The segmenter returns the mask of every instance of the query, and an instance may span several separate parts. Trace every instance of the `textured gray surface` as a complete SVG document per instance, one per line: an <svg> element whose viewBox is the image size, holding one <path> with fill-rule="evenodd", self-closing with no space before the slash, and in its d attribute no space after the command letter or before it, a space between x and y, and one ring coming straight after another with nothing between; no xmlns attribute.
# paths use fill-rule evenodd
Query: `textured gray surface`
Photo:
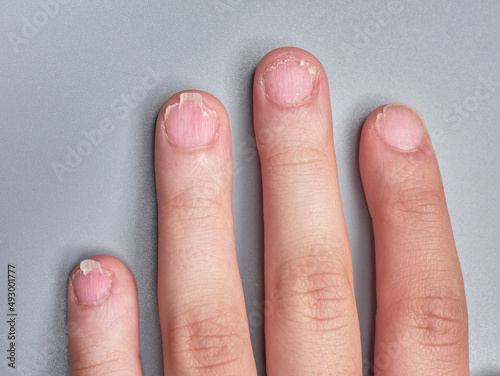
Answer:
<svg viewBox="0 0 500 376"><path fill-rule="evenodd" d="M499 198L500 38L500 3L496 1L332 1L238 0L125 2L108 0L87 2L43 0L2 3L0 14L0 268L4 283L0 283L1 348L0 375L66 375L68 371L65 329L66 277L82 258L97 253L109 253L122 259L134 274L138 284L141 324L141 352L145 375L161 375L162 364L156 297L156 216L153 159L153 133L155 117L165 99L181 89L194 88L212 92L226 105L231 121L235 164L234 209L237 249L259 372L263 375L262 308L263 297L262 268L263 240L259 164L253 141L251 109L252 74L261 57L276 47L292 45L311 51L322 61L330 80L336 146L343 204L351 241L366 375L370 370L374 322L374 263L372 234L357 167L357 150L361 124L371 110L389 101L405 102L421 110L427 121L439 160L466 284L470 323L471 375L500 375L500 326L497 319L500 308ZM17 370L7 368L7 319L6 276L8 263L17 266L18 318ZM108 131L91 146L85 133L106 124ZM85 155L67 157L72 149ZM148 89L141 81L149 75Z"/></svg>

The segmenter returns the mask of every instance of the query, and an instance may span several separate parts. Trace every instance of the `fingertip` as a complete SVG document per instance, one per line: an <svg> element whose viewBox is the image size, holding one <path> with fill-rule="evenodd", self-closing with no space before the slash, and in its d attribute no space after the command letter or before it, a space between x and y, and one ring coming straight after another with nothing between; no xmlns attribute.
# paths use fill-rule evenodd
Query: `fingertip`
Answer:
<svg viewBox="0 0 500 376"><path fill-rule="evenodd" d="M232 173L232 160L231 135L228 114L221 101L209 93L197 90L185 90L177 93L170 97L161 108L157 119L155 139L155 171L157 187L157 194L160 201L185 189L187 185L193 185L195 180L210 175L221 176L226 182ZM195 175L194 170L198 171Z"/></svg>
<svg viewBox="0 0 500 376"><path fill-rule="evenodd" d="M428 134L423 116L418 110L408 105L401 103L393 102L381 106L372 111L363 124L361 138L361 143L366 144L380 141L390 148L397 152L410 151L415 151L422 148L425 144ZM365 150L362 146L360 152Z"/></svg>
<svg viewBox="0 0 500 376"><path fill-rule="evenodd" d="M114 257L107 255L97 255L81 261L68 278L68 302L67 321L70 356L70 364L72 375L80 375L103 374L117 369L128 368L133 375L140 374L139 347L139 324L138 301L136 284L131 272L121 261ZM113 361L109 361L109 354L113 354Z"/></svg>
<svg viewBox="0 0 500 376"><path fill-rule="evenodd" d="M273 65L275 62L287 59L288 58L292 58L300 60L304 60L313 65L319 68L324 75L325 71L320 61L311 53L303 49L295 47L280 47L269 52L261 59L256 69L255 76L260 78L266 69Z"/></svg>
<svg viewBox="0 0 500 376"><path fill-rule="evenodd" d="M363 124L360 141L359 154L359 160L361 176L367 190L372 190L372 186L385 181L380 181L377 177L388 179L392 176L398 180L404 179L423 167L436 165L434 150L422 114L417 110L405 104L399 103L390 103L379 107L372 111ZM396 171L407 174L400 175L393 173Z"/></svg>
<svg viewBox="0 0 500 376"><path fill-rule="evenodd" d="M112 292L115 298L125 295L133 295L132 298L137 296L136 282L132 274L122 261L110 255L96 255L81 261L73 270L68 280L68 292L70 300L75 300L85 304L90 304L103 303L104 299ZM95 300L90 300L93 296Z"/></svg>
<svg viewBox="0 0 500 376"><path fill-rule="evenodd" d="M157 147L166 144L174 145L188 149L209 146L220 132L221 128L229 131L229 119L227 111L221 101L213 95L207 92L199 90L185 90L176 93L167 99L159 111L156 124L156 135ZM185 112L181 114L177 112L183 104L191 104L192 109L200 109L201 118L193 115L193 111ZM200 119L213 117L213 123L202 123ZM187 123L181 125L180 122Z"/></svg>
<svg viewBox="0 0 500 376"><path fill-rule="evenodd" d="M282 47L271 51L262 58L257 67L254 78L254 108L258 111L263 111L268 104L272 107L280 108L297 107L311 102L323 105L329 110L330 106L328 82L324 68L318 59L308 51L294 47Z"/></svg>
<svg viewBox="0 0 500 376"><path fill-rule="evenodd" d="M164 117L166 108L169 106L180 102L181 95L186 94L198 94L202 97L203 104L217 112L219 116L227 117L227 112L224 106L220 100L215 96L207 92L200 90L190 89L180 91L174 94L167 99L161 108L158 115L158 119L161 123Z"/></svg>
<svg viewBox="0 0 500 376"><path fill-rule="evenodd" d="M110 255L100 254L101 255L96 255L89 257L86 259L81 261L73 270L70 276L72 275L81 268L81 263L86 260L91 260L95 261L99 263L103 269L113 272L115 274L121 275L127 277L133 277L130 271L127 267L122 261L115 257Z"/></svg>

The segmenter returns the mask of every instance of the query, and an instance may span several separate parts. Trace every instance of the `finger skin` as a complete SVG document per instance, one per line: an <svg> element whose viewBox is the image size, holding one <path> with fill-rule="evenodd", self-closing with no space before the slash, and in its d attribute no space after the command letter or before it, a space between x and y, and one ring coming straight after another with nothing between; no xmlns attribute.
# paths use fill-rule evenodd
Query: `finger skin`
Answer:
<svg viewBox="0 0 500 376"><path fill-rule="evenodd" d="M359 327L353 288L351 255L340 198L333 142L332 122L329 89L325 72L319 61L307 51L287 47L272 51L261 60L255 74L253 95L254 103L254 124L261 164L263 184L265 238L265 291L268 310L265 320L267 375L352 375L361 373L361 356Z"/></svg>
<svg viewBox="0 0 500 376"><path fill-rule="evenodd" d="M401 126L410 119L423 126L423 118L408 106L393 104L377 108L367 119L363 127L360 146L360 170L368 206L373 222L376 256L377 304L375 359L375 370L377 375L468 375L468 347L467 310L462 275L454 241L437 160L428 134L425 128L419 145L409 150L401 150L384 141L381 130Z"/></svg>
<svg viewBox="0 0 500 376"><path fill-rule="evenodd" d="M77 298L74 287L82 273L79 266L74 270L69 279L68 288L68 308L67 317L70 365L70 372L72 376L121 375L141 376L142 372L139 356L139 320L137 290L134 278L124 264L114 257L105 255L91 257L92 260L98 261L104 270L111 275L111 284L109 295L97 303L89 303Z"/></svg>
<svg viewBox="0 0 500 376"><path fill-rule="evenodd" d="M241 282L236 259L231 201L232 187L232 162L230 133L228 116L222 104L209 93L191 90L175 94L163 106L158 117L155 140L155 162L158 208L158 296L163 345L165 375L227 375L231 374L256 375L256 370L250 339ZM204 108L204 115L200 117L179 115L184 99L194 109ZM217 122L215 135L211 141L206 132L213 129L210 122L213 118ZM208 121L206 127L200 127L201 121ZM189 143L190 147L182 146L183 142ZM165 121L165 112L171 115ZM186 121L190 127L184 127ZM183 138L188 132L189 138ZM199 132L192 131L199 128Z"/></svg>

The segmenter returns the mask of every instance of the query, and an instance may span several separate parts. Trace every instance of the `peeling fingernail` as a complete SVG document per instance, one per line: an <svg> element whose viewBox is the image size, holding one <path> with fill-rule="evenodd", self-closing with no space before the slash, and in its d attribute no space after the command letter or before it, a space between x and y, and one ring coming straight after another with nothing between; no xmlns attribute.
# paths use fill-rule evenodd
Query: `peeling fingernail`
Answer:
<svg viewBox="0 0 500 376"><path fill-rule="evenodd" d="M412 108L403 104L393 103L385 106L382 111L377 116L375 126L384 141L391 146L404 151L412 150L418 148L423 138L425 131L425 124L423 119L419 112Z"/></svg>
<svg viewBox="0 0 500 376"><path fill-rule="evenodd" d="M82 304L90 304L95 305L103 303L109 295L111 290L111 273L103 269L102 268L100 263L94 260L88 259L82 261L78 270L74 272L70 279L70 283L73 289L77 301Z"/></svg>
<svg viewBox="0 0 500 376"><path fill-rule="evenodd" d="M171 105L166 108L164 118L164 125L166 134L169 141L178 146L186 148L194 148L209 145L214 138L217 130L217 115L216 111L208 108L203 104L201 93L181 93L179 102Z"/></svg>
<svg viewBox="0 0 500 376"><path fill-rule="evenodd" d="M316 92L316 88L320 73L320 71L318 67L309 63L302 59L287 57L287 58L277 61L265 70L262 77L262 82L268 99L274 102L287 106L293 106L302 104L308 101Z"/></svg>

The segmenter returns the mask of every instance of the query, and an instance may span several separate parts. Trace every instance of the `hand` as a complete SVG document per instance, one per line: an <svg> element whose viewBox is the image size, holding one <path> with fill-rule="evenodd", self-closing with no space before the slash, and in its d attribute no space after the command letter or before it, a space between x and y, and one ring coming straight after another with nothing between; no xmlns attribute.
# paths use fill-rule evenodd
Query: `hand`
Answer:
<svg viewBox="0 0 500 376"><path fill-rule="evenodd" d="M341 203L333 141L330 99L326 73L317 58L296 48L281 48L266 54L256 70L254 84L254 124L262 171L265 236L266 360L268 375L361 375L362 369L360 335L354 294L351 255ZM158 208L159 253L158 262L158 293L165 375L256 375L235 249L231 203L232 185L232 159L229 120L223 105L209 93L187 90L169 98L158 115L155 140L155 161ZM467 311L462 277L436 157L421 115L405 105L391 104L375 109L364 123L361 137L359 163L367 203L373 222L376 253L377 312L374 364L376 375L468 375L468 344ZM71 375L141 375L137 292L132 275L118 259L101 254L81 263L70 276L68 291L68 326Z"/></svg>

